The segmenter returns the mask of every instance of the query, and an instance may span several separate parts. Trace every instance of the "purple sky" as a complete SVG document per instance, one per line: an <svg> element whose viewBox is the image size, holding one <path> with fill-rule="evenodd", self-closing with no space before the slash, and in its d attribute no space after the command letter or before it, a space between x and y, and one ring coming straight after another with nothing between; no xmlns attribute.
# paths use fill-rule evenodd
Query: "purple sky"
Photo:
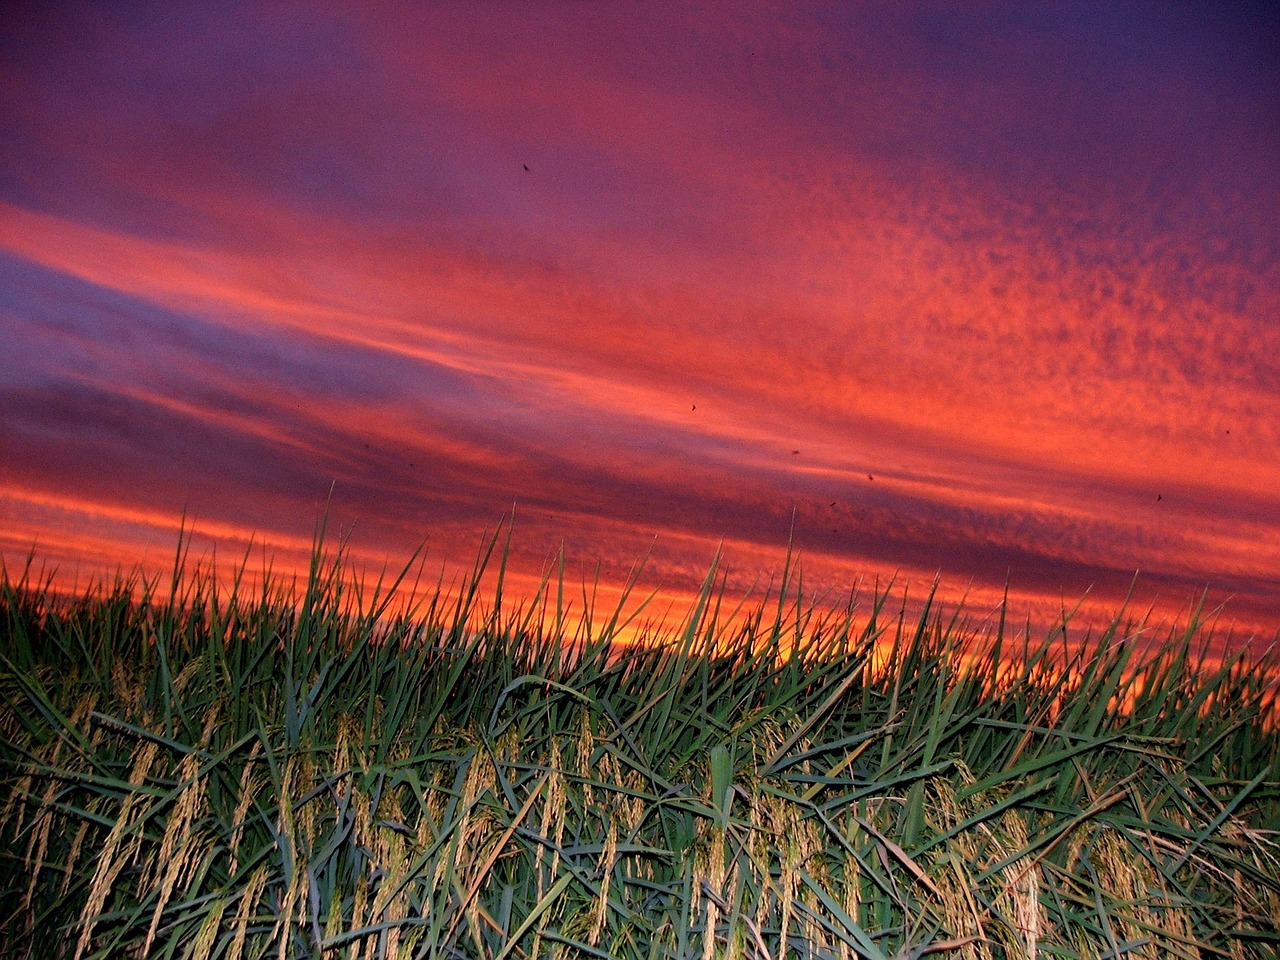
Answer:
<svg viewBox="0 0 1280 960"><path fill-rule="evenodd" d="M214 3L26 4L0 30L0 552L11 565L31 548L69 574L170 560L184 510L202 536L234 555L251 538L296 561L325 505L364 563L401 560L422 541L439 561L463 563L514 504L516 583L527 587L562 542L576 572L598 563L613 582L652 547L648 579L676 598L695 588L721 542L734 587L780 568L792 527L810 584L841 595L860 575L968 597L981 616L1010 584L1015 616L1042 615L1088 595L1086 615L1110 614L1139 573L1138 604L1173 616L1207 588L1235 642L1274 640L1280 614L1280 33L1270 6L1233 3L434 4Z"/></svg>

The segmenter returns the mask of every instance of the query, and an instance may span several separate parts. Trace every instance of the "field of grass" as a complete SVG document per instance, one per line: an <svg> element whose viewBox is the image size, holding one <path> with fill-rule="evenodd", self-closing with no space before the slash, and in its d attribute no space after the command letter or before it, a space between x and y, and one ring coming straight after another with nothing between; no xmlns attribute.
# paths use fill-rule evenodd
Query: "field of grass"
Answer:
<svg viewBox="0 0 1280 960"><path fill-rule="evenodd" d="M67 599L27 567L0 577L0 942L13 957L350 958L752 958L1274 957L1280 949L1280 737L1270 719L1268 674L1245 662L1207 668L1195 655L1205 637L1194 623L1144 660L1120 620L1079 646L1052 635L1036 643L1001 623L981 632L931 606L910 619L887 593L821 609L787 583L753 608L727 611L714 574L684 624L642 646L615 645L635 597L568 630L565 593L590 601L554 575L539 600L518 605L480 586L486 551L462 591L421 590L412 609L394 607L395 583L361 587L341 558L318 551L307 583L257 586L179 565L171 585L131 578Z"/></svg>

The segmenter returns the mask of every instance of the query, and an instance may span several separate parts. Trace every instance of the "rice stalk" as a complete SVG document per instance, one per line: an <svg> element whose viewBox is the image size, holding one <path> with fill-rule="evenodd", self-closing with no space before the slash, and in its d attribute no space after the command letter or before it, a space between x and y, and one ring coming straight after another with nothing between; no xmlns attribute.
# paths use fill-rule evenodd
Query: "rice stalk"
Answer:
<svg viewBox="0 0 1280 960"><path fill-rule="evenodd" d="M98 922L106 901L122 871L134 861L141 848L141 833L135 828L147 808L146 795L135 790L126 793L114 823L99 855L90 885L87 900L80 914L80 932L74 952L74 960L80 960L90 945L94 929ZM127 787L138 788L145 782L157 757L158 745L153 741L145 741L135 750Z"/></svg>
<svg viewBox="0 0 1280 960"><path fill-rule="evenodd" d="M885 592L827 610L803 594L796 564L756 608L729 602L715 568L680 631L625 650L612 642L631 610L597 611L588 585L580 624L571 617L563 582L545 582L539 606L484 596L478 581L492 544L449 598L443 586L412 604L418 622L392 614L386 582L369 583L319 553L301 589L223 587L210 571L178 575L166 599L152 582L122 578L83 600L21 595L13 582L0 590L0 774L8 795L0 810L0 935L17 941L20 957L208 953L208 957L327 956L907 957L1273 955L1280 912L1280 764L1260 670L1205 665L1198 635L1179 634L1153 655L1136 650L1143 627L1117 618L1094 640L1063 624L1043 645L1007 633L1004 619L985 635L929 597L919 617L894 612Z"/></svg>

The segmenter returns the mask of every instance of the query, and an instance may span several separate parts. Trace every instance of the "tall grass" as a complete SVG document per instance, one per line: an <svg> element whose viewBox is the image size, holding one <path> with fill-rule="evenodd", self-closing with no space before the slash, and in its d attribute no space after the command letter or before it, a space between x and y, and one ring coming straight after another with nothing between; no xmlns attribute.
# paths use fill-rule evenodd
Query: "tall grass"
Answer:
<svg viewBox="0 0 1280 960"><path fill-rule="evenodd" d="M1194 654L1204 639L1195 623L1143 660L1120 619L1079 647L1053 636L1036 645L999 624L983 634L928 603L919 618L895 612L887 590L834 611L809 601L788 581L753 609L727 611L714 569L685 624L630 647L613 642L640 604L630 598L568 631L562 577L525 605L479 589L491 543L461 591L423 589L408 610L394 606L402 581L363 586L337 554L316 553L305 585L221 583L212 570L177 567L168 591L136 575L69 599L27 568L0 576L0 935L14 957L349 958L399 957L556 958L1273 957L1280 946L1280 752L1264 673L1240 661L1209 669Z"/></svg>

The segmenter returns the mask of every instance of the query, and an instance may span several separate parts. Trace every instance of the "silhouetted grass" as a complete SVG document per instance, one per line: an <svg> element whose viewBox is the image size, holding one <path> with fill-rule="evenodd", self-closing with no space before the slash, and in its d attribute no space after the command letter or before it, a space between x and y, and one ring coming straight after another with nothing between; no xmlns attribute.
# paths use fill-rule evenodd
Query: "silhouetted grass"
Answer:
<svg viewBox="0 0 1280 960"><path fill-rule="evenodd" d="M714 569L686 623L647 646L616 646L630 597L569 638L555 580L537 602L516 605L479 589L490 543L461 592L423 590L407 613L392 605L401 581L363 589L340 557L317 554L302 590L177 568L166 592L138 576L67 599L27 570L0 579L0 936L18 957L773 957L1275 957L1280 923L1280 757L1265 674L1242 661L1209 670L1193 656L1202 638L1194 624L1143 661L1118 620L1083 647L1015 642L1002 623L982 636L927 604L918 619L891 613L887 591L838 611L819 609L789 587L734 617L723 612Z"/></svg>

